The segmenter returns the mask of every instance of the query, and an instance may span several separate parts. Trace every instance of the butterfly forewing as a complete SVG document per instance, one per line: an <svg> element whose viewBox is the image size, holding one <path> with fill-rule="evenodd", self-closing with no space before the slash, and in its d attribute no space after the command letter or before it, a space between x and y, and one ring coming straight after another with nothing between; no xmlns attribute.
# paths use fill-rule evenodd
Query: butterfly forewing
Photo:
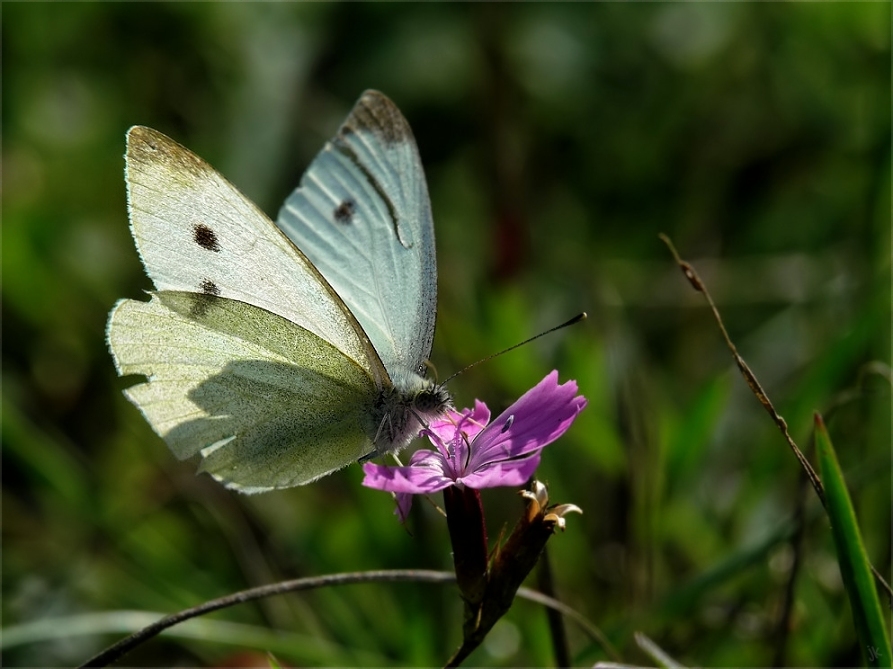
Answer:
<svg viewBox="0 0 893 669"><path fill-rule="evenodd" d="M424 374L423 363L429 357L433 339L436 303L436 268L433 227L429 198L417 146L407 121L388 98L375 91L366 91L336 135L318 155L280 211L277 224L319 269L360 322L392 378L408 372Z"/></svg>
<svg viewBox="0 0 893 669"><path fill-rule="evenodd" d="M132 232L146 269L158 290L176 290L235 299L276 313L321 337L361 365L379 384L383 375L380 361L351 313L310 262L253 203L201 159L158 131L138 126L129 130L126 174Z"/></svg>

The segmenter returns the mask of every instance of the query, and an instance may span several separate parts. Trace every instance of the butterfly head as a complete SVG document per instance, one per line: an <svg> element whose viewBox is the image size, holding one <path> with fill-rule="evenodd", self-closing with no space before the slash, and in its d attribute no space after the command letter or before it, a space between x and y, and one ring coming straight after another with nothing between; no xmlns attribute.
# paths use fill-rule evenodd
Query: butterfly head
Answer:
<svg viewBox="0 0 893 669"><path fill-rule="evenodd" d="M394 379L394 385L381 391L375 413L377 418L376 433L373 439L377 453L382 454L399 450L406 446L429 422L445 414L448 409L452 407L452 399L445 386L411 373L404 378Z"/></svg>

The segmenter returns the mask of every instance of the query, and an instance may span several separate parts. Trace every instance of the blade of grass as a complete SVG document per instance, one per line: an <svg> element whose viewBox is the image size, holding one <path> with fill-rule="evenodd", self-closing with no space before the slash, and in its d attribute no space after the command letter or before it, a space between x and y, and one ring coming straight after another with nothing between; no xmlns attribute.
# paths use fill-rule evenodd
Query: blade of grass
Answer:
<svg viewBox="0 0 893 669"><path fill-rule="evenodd" d="M204 642L213 647L224 645L238 648L242 650L253 649L263 650L289 657L291 661L311 666L320 665L351 665L382 666L387 660L386 656L372 651L347 647L310 635L284 630L277 630L255 625L203 618L190 620L163 632L166 637ZM3 648L7 649L26 644L51 644L80 636L95 637L141 629L157 621L162 614L149 611L136 611L118 610L92 614L84 613L64 617L43 619L3 629Z"/></svg>
<svg viewBox="0 0 893 669"><path fill-rule="evenodd" d="M826 509L829 517L840 568L850 605L863 657L868 667L891 667L891 647L886 632L885 623L858 525L843 475L841 471L829 436L821 416L816 412L815 419L816 450L826 496Z"/></svg>
<svg viewBox="0 0 893 669"><path fill-rule="evenodd" d="M640 649L647 654L661 667L668 669L683 669L683 665L675 660L652 640L642 632L635 632L635 640Z"/></svg>

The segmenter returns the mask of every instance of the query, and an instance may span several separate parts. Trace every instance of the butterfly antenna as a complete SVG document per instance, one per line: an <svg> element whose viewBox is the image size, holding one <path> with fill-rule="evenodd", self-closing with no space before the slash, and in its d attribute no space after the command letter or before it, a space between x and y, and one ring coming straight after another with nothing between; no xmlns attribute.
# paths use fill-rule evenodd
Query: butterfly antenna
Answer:
<svg viewBox="0 0 893 669"><path fill-rule="evenodd" d="M443 383L444 385L457 376L482 363L527 344L541 337L556 331L575 324L587 318L586 312L581 313L561 324L547 330L498 352L485 357L469 365L450 376Z"/></svg>

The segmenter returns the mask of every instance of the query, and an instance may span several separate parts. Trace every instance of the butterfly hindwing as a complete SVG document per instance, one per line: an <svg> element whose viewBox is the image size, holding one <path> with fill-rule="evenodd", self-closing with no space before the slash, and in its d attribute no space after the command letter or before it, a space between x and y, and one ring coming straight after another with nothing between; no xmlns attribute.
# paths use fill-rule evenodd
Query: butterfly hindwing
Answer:
<svg viewBox="0 0 893 669"><path fill-rule="evenodd" d="M232 487L252 492L306 483L357 460L367 452L370 438L377 428L369 419L378 393L370 377L356 363L312 333L271 312L239 301L201 294L165 291L153 294L151 301L121 300L110 315L109 339L119 374L143 374L148 380L126 390L126 394L180 460L202 454L202 469Z"/></svg>
<svg viewBox="0 0 893 669"><path fill-rule="evenodd" d="M423 365L429 356L433 339L436 304L436 267L433 225L428 192L417 147L408 123L390 99L375 91L365 92L335 136L316 157L297 188L281 208L276 224L296 243L332 285L362 325L392 378L405 370L424 375Z"/></svg>

